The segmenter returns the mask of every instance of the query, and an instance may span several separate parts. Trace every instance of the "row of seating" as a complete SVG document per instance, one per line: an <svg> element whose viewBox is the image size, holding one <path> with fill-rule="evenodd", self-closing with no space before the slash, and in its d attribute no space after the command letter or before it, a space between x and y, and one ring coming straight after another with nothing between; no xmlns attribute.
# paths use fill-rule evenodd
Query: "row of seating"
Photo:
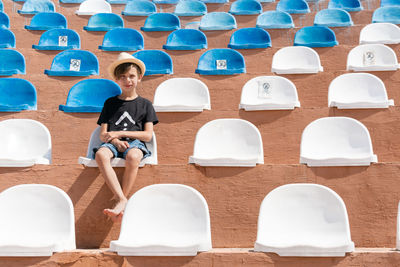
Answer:
<svg viewBox="0 0 400 267"><path fill-rule="evenodd" d="M337 77L329 84L328 99L328 106L341 109L380 108L387 108L394 105L393 100L389 100L383 81L376 76L368 73L348 73ZM260 110L289 110L300 106L296 87L289 79L278 76L258 76L247 81L242 90L239 108L247 111ZM153 105L157 112L200 112L211 109L210 97L207 85L198 79L190 78L172 78L161 83L155 90ZM105 79L88 79L77 82L70 90L65 105L60 105L58 109L65 112L86 113L100 112L106 99L113 96L121 94L121 90L115 82ZM29 81L18 78L1 78L0 83L0 112L16 112L24 110L37 110L37 95L35 87Z"/></svg>
<svg viewBox="0 0 400 267"><path fill-rule="evenodd" d="M351 239L349 221L346 206L342 198L333 190L323 185L308 183L282 185L269 192L261 203L258 216L257 235L253 251L275 253L281 256L326 257L344 257L346 253L353 252L356 247ZM123 256L194 256L201 252L212 250L211 225L208 204L203 195L192 187L181 184L153 184L137 191L129 200L125 210L118 240L111 241L109 250ZM0 193L0 209L7 214L1 221L0 233L2 237L0 244L0 256L50 256L55 252L72 250L76 248L75 239L74 208L70 197L62 190L55 186L43 184L21 184L7 189Z"/></svg>
<svg viewBox="0 0 400 267"><path fill-rule="evenodd" d="M362 123L354 119L346 117L328 117L315 120L304 129L301 140L300 157L300 163L310 166L367 166L378 161L376 156L373 152L371 140L368 130ZM194 144L193 155L189 157L189 162L201 166L222 166L253 167L264 162L263 144L260 132L252 123L241 119L216 119L205 124L197 132ZM27 167L36 164L50 164L52 150L50 133L46 127L38 121L27 119L8 119L0 122L0 167ZM88 167L97 167L93 150L101 144L99 136L101 127L97 127L92 133L88 147L86 156L79 158L78 162ZM152 140L146 144L152 155L141 161L141 167L147 164L154 165L158 163L157 154L157 143L154 133ZM125 166L125 161L120 158L116 158L111 161L113 166L121 167ZM213 149L209 149L211 145Z"/></svg>
<svg viewBox="0 0 400 267"><path fill-rule="evenodd" d="M360 71L395 71L400 67L395 52L388 46L381 44L365 44L354 47L349 53L347 60L347 70ZM318 73L323 71L318 53L314 50L308 47L302 46L291 46L279 49L274 55L272 61L271 71L280 74ZM50 76L87 76L99 74L99 63L97 58L92 52L85 50L66 50L57 54L54 58L51 65L51 69L47 69L43 72ZM208 50L201 55L198 61L198 65L195 73L202 75L234 75L246 72L245 60L242 54L235 50L226 48ZM140 50L132 55L146 63L146 70L145 75L173 74L173 64L172 59L166 52L159 50ZM16 74L25 74L25 58L20 52L10 49L0 49L0 76L10 76Z"/></svg>

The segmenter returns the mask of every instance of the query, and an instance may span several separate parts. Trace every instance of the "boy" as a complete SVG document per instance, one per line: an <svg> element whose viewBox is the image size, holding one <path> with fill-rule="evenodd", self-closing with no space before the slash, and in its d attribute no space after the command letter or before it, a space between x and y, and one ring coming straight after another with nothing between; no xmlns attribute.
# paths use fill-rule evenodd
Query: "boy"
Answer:
<svg viewBox="0 0 400 267"><path fill-rule="evenodd" d="M107 99L97 122L101 126L100 134L100 138L103 143L96 152L95 158L101 173L105 179L106 183L113 193L118 203L111 209L104 209L103 213L109 217L114 221L121 221L124 210L127 203L127 198L130 193L136 178L141 159L151 155L144 142L148 142L152 139L153 127L158 121L157 117L151 102L137 94L136 90L145 72L145 64L140 60L135 58L126 52L122 52L118 57L118 59L109 66L108 71L120 87L122 92L120 95ZM120 157L125 159L125 170L121 185L116 174L111 165L110 160L115 157Z"/></svg>

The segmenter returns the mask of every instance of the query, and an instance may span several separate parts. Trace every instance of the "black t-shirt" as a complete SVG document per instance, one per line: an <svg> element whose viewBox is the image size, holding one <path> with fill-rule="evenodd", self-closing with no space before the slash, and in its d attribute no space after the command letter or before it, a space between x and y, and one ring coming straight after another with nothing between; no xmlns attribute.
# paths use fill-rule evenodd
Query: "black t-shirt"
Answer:
<svg viewBox="0 0 400 267"><path fill-rule="evenodd" d="M98 124L107 123L108 125L107 131L144 131L144 124L147 122L153 122L154 125L158 123L158 119L155 111L151 102L144 98L139 96L132 100L121 100L117 96L107 99L105 102L97 123Z"/></svg>

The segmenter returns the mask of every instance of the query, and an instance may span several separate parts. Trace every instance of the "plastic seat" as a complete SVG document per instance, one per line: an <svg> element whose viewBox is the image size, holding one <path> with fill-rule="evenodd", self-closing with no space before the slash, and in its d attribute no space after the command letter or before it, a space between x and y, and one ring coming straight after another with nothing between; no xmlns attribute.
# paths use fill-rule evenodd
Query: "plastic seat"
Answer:
<svg viewBox="0 0 400 267"><path fill-rule="evenodd" d="M375 9L375 10L372 17L372 23L387 23L400 24L400 6L384 6L386 7L382 7Z"/></svg>
<svg viewBox="0 0 400 267"><path fill-rule="evenodd" d="M351 240L349 221L345 204L339 195L328 187L316 184L306 184L299 183L284 185L274 189L263 199L260 209L258 220L258 224L257 239L254 247L254 251L270 252L276 253L280 256L311 257L344 257L346 253L355 251L354 244Z"/></svg>
<svg viewBox="0 0 400 267"><path fill-rule="evenodd" d="M365 44L357 46L350 51L347 58L347 70L360 71L393 71L397 70L400 66L397 60L395 52L389 47L385 45L381 44Z"/></svg>
<svg viewBox="0 0 400 267"><path fill-rule="evenodd" d="M76 10L75 14L80 15L93 15L99 13L112 13L112 9L110 4L107 2L103 0L87 0L83 2L80 5L78 10Z"/></svg>
<svg viewBox="0 0 400 267"><path fill-rule="evenodd" d="M179 0L154 0L152 1L156 4L177 4Z"/></svg>
<svg viewBox="0 0 400 267"><path fill-rule="evenodd" d="M196 190L189 186L178 184L155 184L143 188L136 192L129 200L124 213L119 239L110 243L110 250L116 252L122 256L196 256L198 252L207 251L212 249L210 224L209 212L207 203L204 197Z"/></svg>
<svg viewBox="0 0 400 267"><path fill-rule="evenodd" d="M37 95L35 87L28 81L23 79L17 78L0 78L0 112L17 112L23 110L37 110Z"/></svg>
<svg viewBox="0 0 400 267"><path fill-rule="evenodd" d="M198 62L198 65L196 71L194 72L203 75L232 75L236 74L245 73L246 71L245 63L244 58L240 53L235 50L226 48L221 49L212 49L207 51L202 54Z"/></svg>
<svg viewBox="0 0 400 267"><path fill-rule="evenodd" d="M258 76L246 82L242 89L241 98L239 106L239 109L243 109L247 111L264 110L292 110L296 107L300 107L300 103L298 98L296 86L289 80L283 77L277 76Z"/></svg>
<svg viewBox="0 0 400 267"><path fill-rule="evenodd" d="M333 31L327 27L323 26L307 26L309 27L304 27L298 30L295 35L294 40L294 46L320 47L332 47L338 45L334 31Z"/></svg>
<svg viewBox="0 0 400 267"><path fill-rule="evenodd" d="M277 5L276 8L277 11L281 11L286 12L290 14L301 14L310 13L310 10L308 4L305 0L280 0Z"/></svg>
<svg viewBox="0 0 400 267"><path fill-rule="evenodd" d="M50 76L80 76L99 75L99 63L97 58L92 52L83 50L65 50L56 55L53 60L51 66L50 70L45 69L44 73Z"/></svg>
<svg viewBox="0 0 400 267"><path fill-rule="evenodd" d="M80 49L81 45L80 37L76 31L69 29L52 29L43 33L40 38L38 45L32 45L32 48L39 50L59 50L76 49Z"/></svg>
<svg viewBox="0 0 400 267"><path fill-rule="evenodd" d="M47 165L51 163L51 152L52 148L51 143L51 137L49 131L44 125L37 121L29 119L10 119L8 120L0 121L0 167L27 167L32 166L35 164L45 164Z"/></svg>
<svg viewBox="0 0 400 267"><path fill-rule="evenodd" d="M87 26L84 26L83 29L87 31L108 31L117 28L122 28L124 27L124 23L122 19L119 15L112 13L98 13L94 15L89 18Z"/></svg>
<svg viewBox="0 0 400 267"><path fill-rule="evenodd" d="M176 30L180 28L180 22L179 18L175 15L171 13L154 13L156 14L152 14L146 18L144 25L141 29L143 31L172 31Z"/></svg>
<svg viewBox="0 0 400 267"><path fill-rule="evenodd" d="M63 28L67 28L67 21L64 15L63 15L59 13L43 12L44 13L39 13L35 15L34 16L31 20L29 25L24 25L25 29L32 30L48 30L57 28L58 29Z"/></svg>
<svg viewBox="0 0 400 267"><path fill-rule="evenodd" d="M0 243L0 256L12 257L41 256L52 256L53 252L59 252L76 249L75 242L74 210L72 202L68 195L63 191L55 186L43 184L24 184L11 187L0 193L0 209L8 214L0 222L1 229L0 234L2 237Z"/></svg>
<svg viewBox="0 0 400 267"><path fill-rule="evenodd" d="M201 166L224 166L247 167L253 167L257 164L264 164L263 147L260 131L253 124L245 120L239 119L218 119L209 122L202 126L198 131L195 138L193 155L189 157L189 162Z"/></svg>
<svg viewBox="0 0 400 267"><path fill-rule="evenodd" d="M207 8L206 4L201 1L197 0L180 0L176 6L175 9L174 14L178 16L202 16L206 14L207 12Z"/></svg>
<svg viewBox="0 0 400 267"><path fill-rule="evenodd" d="M227 30L236 29L237 27L236 20L234 16L226 12L210 12L212 13L208 13L201 18L199 29L204 31L213 30Z"/></svg>
<svg viewBox="0 0 400 267"><path fill-rule="evenodd" d="M229 42L228 47L234 49L247 49L266 48L271 47L271 39L269 33L263 29L259 28L243 28L236 31L232 34Z"/></svg>
<svg viewBox="0 0 400 267"><path fill-rule="evenodd" d="M192 29L180 29L173 32L169 35L167 39L166 44L163 45L163 49L170 50L190 50L207 49L207 39L206 35L202 32L198 30Z"/></svg>
<svg viewBox="0 0 400 267"><path fill-rule="evenodd" d="M127 16L148 16L157 12L157 10L156 6L153 2L145 0L136 0L134 1L128 1L126 5L124 10L121 13L122 15Z"/></svg>
<svg viewBox="0 0 400 267"><path fill-rule="evenodd" d="M202 112L204 109L209 110L211 109L209 92L207 85L198 79L190 78L172 78L161 83L155 90L153 105L156 112Z"/></svg>
<svg viewBox="0 0 400 267"><path fill-rule="evenodd" d="M60 105L59 110L66 112L73 112L86 113L101 112L105 101L109 98L121 94L121 90L119 86L114 82L110 80L104 79L86 79L88 80L83 80L75 84L70 90L67 98L66 105Z"/></svg>
<svg viewBox="0 0 400 267"><path fill-rule="evenodd" d="M92 132L88 146L87 153L86 157L79 157L78 162L79 164L83 164L87 167L98 167L93 150L94 149L99 147L102 143L99 137L100 133L100 125ZM153 131L153 136L151 141L145 143L148 150L152 152L151 156L147 157L140 162L139 167L143 167L146 164L153 165L157 165L158 162L157 157L157 145L155 133ZM121 158L113 158L111 161L111 165L114 167L125 167L125 160Z"/></svg>
<svg viewBox="0 0 400 267"><path fill-rule="evenodd" d="M24 56L19 52L15 50L7 49L0 49L0 76L10 76L16 74L25 74L25 69L26 69Z"/></svg>
<svg viewBox="0 0 400 267"><path fill-rule="evenodd" d="M363 10L362 4L361 4L360 0L330 0L328 5L328 9L334 8L338 9L342 9L348 12L355 12Z"/></svg>
<svg viewBox="0 0 400 267"><path fill-rule="evenodd" d="M173 64L172 59L168 54L163 51L159 50L144 50L136 52L132 55L145 63L146 67L145 76L151 75L162 74L173 74Z"/></svg>
<svg viewBox="0 0 400 267"><path fill-rule="evenodd" d="M219 4L224 3L229 3L229 0L201 0L202 2L207 3L221 3Z"/></svg>
<svg viewBox="0 0 400 267"><path fill-rule="evenodd" d="M8 29L6 29L0 28L0 48L15 48L15 44L16 42L14 33Z"/></svg>
<svg viewBox="0 0 400 267"><path fill-rule="evenodd" d="M390 23L374 23L366 25L361 31L360 34L360 44L378 44L376 43L385 44L396 44L400 43L400 27L394 24Z"/></svg>
<svg viewBox="0 0 400 267"><path fill-rule="evenodd" d="M334 8L330 9L324 9L320 11L315 15L314 22L314 26L338 27L346 27L354 25L353 24L353 20L352 22L351 16L348 12L342 9L339 9Z"/></svg>
<svg viewBox="0 0 400 267"><path fill-rule="evenodd" d="M285 47L278 50L274 55L272 61L272 67L271 72L274 72L278 74L292 74L315 73L322 72L323 68L321 65L319 56L317 52L312 49L308 47L300 46L293 46L291 47Z"/></svg>
<svg viewBox="0 0 400 267"><path fill-rule="evenodd" d="M28 0L23 4L22 9L17 11L20 14L35 14L43 12L55 12L55 6L53 2L49 0Z"/></svg>
<svg viewBox="0 0 400 267"><path fill-rule="evenodd" d="M382 7L387 6L400 6L400 1L396 0L381 0L380 2L380 6Z"/></svg>
<svg viewBox="0 0 400 267"><path fill-rule="evenodd" d="M350 109L373 108L387 108L394 105L394 100L388 100L388 98L385 86L381 79L369 73L347 73L349 74L344 74L337 77L330 83L328 95L328 107L336 107L339 109Z"/></svg>
<svg viewBox="0 0 400 267"><path fill-rule="evenodd" d="M10 22L9 18L7 14L3 12L0 12L0 28L7 29L11 28L10 27Z"/></svg>
<svg viewBox="0 0 400 267"><path fill-rule="evenodd" d="M368 166L372 163L377 162L377 156L373 154L372 144L368 130L362 123L354 119L346 117L325 117L311 122L304 130L302 134L300 149L300 164L306 164L311 167L324 166Z"/></svg>
<svg viewBox="0 0 400 267"><path fill-rule="evenodd" d="M231 4L229 12L230 13L234 15L251 15L260 14L262 11L262 6L260 2L256 0L237 0Z"/></svg>
<svg viewBox="0 0 400 267"><path fill-rule="evenodd" d="M278 11L267 11L260 14L257 18L256 27L260 28L269 29L279 29L294 28L294 25L293 20L290 14L286 12Z"/></svg>
<svg viewBox="0 0 400 267"><path fill-rule="evenodd" d="M141 33L134 29L128 28L117 28L107 32L104 37L103 42L99 49L106 51L131 51L142 50L144 46L144 41L143 37Z"/></svg>

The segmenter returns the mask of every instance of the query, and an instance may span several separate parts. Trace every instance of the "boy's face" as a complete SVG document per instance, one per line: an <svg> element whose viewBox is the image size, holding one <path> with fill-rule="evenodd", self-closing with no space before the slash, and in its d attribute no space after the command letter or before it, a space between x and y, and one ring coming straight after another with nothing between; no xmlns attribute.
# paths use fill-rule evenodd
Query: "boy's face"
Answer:
<svg viewBox="0 0 400 267"><path fill-rule="evenodd" d="M118 77L116 81L117 83L120 87L123 92L130 92L136 89L136 88L138 84L141 80L141 78L138 74L137 69L134 67L130 67L128 71Z"/></svg>

